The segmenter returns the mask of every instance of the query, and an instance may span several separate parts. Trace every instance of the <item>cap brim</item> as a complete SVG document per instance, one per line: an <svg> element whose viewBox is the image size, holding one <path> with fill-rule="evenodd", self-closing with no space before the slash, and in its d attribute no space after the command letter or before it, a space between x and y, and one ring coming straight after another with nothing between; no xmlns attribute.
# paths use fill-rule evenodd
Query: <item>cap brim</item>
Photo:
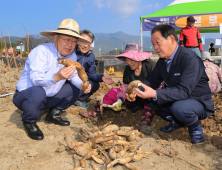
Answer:
<svg viewBox="0 0 222 170"><path fill-rule="evenodd" d="M77 43L79 44L88 45L92 44L93 43L89 41L78 34L70 31L64 30L50 30L48 31L44 31L40 32L41 35L49 38L54 38L55 33L63 34L68 35L75 37L79 38L78 39Z"/></svg>
<svg viewBox="0 0 222 170"><path fill-rule="evenodd" d="M187 20L190 22L196 22L198 20Z"/></svg>

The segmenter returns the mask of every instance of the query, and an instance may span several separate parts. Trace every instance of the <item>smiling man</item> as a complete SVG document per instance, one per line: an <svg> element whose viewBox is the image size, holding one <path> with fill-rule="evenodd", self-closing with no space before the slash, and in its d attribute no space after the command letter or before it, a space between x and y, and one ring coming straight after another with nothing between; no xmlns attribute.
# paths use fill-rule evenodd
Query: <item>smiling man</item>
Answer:
<svg viewBox="0 0 222 170"><path fill-rule="evenodd" d="M214 112L214 105L211 96L211 92L208 84L208 80L203 63L197 55L191 51L178 45L178 38L174 28L168 25L161 25L154 27L151 33L152 37L151 38L154 49L160 57L154 69L147 80L143 82L142 86L145 90L141 91L138 89L134 89L135 95L145 99L149 99L148 106L156 109L156 113L165 120L171 123L167 126L161 127L161 131L164 133L170 133L184 126L188 127L191 138L191 143L196 144L202 143L205 141L201 125L199 121L208 117ZM161 82L165 82L165 87L163 89L155 90Z"/></svg>
<svg viewBox="0 0 222 170"><path fill-rule="evenodd" d="M102 74L97 74L95 68L95 56L92 51L91 49L91 45L87 45L83 44L80 43L76 48L77 61L85 68L86 73L88 76L89 81L92 86L90 93L86 94L84 94L81 90L80 92L78 101L75 102L74 105L86 108L88 107L88 105L84 103L81 102L85 100L98 90L100 86L99 82L103 82L109 85L113 84L114 82L111 77L107 76L105 76ZM89 41L92 42L94 41L94 34L90 31L85 29L80 31L80 35Z"/></svg>
<svg viewBox="0 0 222 170"><path fill-rule="evenodd" d="M69 126L70 122L61 118L60 113L63 110L67 108L77 100L79 93L82 88L83 84L82 80L78 76L75 66L64 67L62 64L58 64L58 59L62 58L76 61L77 57L74 51L77 43L91 44L91 42L80 36L78 23L72 19L65 19L60 24L57 30L47 31L40 32L40 34L47 37L54 38L54 42L40 45L32 50L29 55L22 73L16 87L16 91L13 98L13 104L24 112L21 115L25 130L30 138L36 140L41 140L45 137L35 122L39 119L41 110L49 109L48 113L45 118L46 122L50 123L54 123L61 126ZM85 94L89 93L91 89L91 84L84 92Z"/></svg>

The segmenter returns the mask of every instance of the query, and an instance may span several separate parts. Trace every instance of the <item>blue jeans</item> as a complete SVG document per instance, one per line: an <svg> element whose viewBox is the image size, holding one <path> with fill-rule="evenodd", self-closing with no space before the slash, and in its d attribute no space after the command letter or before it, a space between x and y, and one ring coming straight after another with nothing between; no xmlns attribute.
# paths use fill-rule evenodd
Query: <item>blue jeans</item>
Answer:
<svg viewBox="0 0 222 170"><path fill-rule="evenodd" d="M25 90L20 92L16 92L13 97L13 102L17 108L18 108L24 112L21 116L23 121L31 123L36 122L39 118L41 110L47 109L55 107L60 110L64 110L71 106L77 99L79 94L80 90L69 82L67 80L66 82L61 89L55 96L51 97L46 97L46 95L45 91L42 87L38 86L31 87Z"/></svg>
<svg viewBox="0 0 222 170"><path fill-rule="evenodd" d="M209 115L206 111L204 107L199 101L192 99L184 99L186 100L182 100L174 102L171 106L161 108L157 110L156 111L157 114L163 117L164 117L167 115L172 115L174 118L175 119L185 125L191 125L197 121L197 120L201 120L207 118Z"/></svg>
<svg viewBox="0 0 222 170"><path fill-rule="evenodd" d="M201 58L201 54L199 48L187 48L190 50L194 52Z"/></svg>

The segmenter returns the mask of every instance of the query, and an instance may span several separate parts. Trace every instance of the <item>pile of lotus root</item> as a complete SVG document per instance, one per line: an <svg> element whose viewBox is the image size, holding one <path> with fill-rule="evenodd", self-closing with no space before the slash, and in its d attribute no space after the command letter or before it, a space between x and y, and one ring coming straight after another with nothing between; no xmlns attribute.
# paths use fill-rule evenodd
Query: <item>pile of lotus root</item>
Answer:
<svg viewBox="0 0 222 170"><path fill-rule="evenodd" d="M140 170L139 168L131 166L128 162L134 161L132 162L140 161L143 157L147 157L152 152L143 152L142 147L140 147L136 150L133 145L133 141L142 137L146 137L144 135L131 127L124 126L119 128L117 125L112 124L108 125L108 124L103 126L98 128L98 127L94 128L94 132L90 132L84 128L80 128L80 132L77 136L81 139L82 142L78 142L74 143L74 142L66 133L64 138L69 148L74 154L75 164L75 168L72 170L86 170L86 164L85 160L90 159L92 160L91 165L94 170L99 170L98 164L105 165L107 170L112 170L115 164L121 164L125 166L131 170ZM77 154L83 158L78 159L76 154ZM62 148L58 148L57 151L63 150ZM65 146L62 147L65 148Z"/></svg>

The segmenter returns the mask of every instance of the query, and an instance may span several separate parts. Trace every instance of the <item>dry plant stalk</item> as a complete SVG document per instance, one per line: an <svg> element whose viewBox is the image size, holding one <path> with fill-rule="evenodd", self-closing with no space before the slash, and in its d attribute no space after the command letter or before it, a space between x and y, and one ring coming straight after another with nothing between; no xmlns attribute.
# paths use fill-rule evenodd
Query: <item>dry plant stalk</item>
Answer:
<svg viewBox="0 0 222 170"><path fill-rule="evenodd" d="M1 112L7 111L11 109L6 109L8 110L4 110L0 111Z"/></svg>
<svg viewBox="0 0 222 170"><path fill-rule="evenodd" d="M3 44L2 39L3 35L1 30L1 50L3 49L3 45L2 42Z"/></svg>
<svg viewBox="0 0 222 170"><path fill-rule="evenodd" d="M182 161L183 161L191 166L192 166L200 170L204 170L202 169L191 163L190 163L187 161L179 157L168 154L163 152L156 149L154 149L154 152L158 155L159 155L163 154L172 158L176 158Z"/></svg>
<svg viewBox="0 0 222 170"><path fill-rule="evenodd" d="M14 59L14 63L16 67L17 70L18 68L18 66L16 60L14 56L14 53L12 57Z"/></svg>
<svg viewBox="0 0 222 170"><path fill-rule="evenodd" d="M26 33L27 43L27 53L29 56L29 33L27 36L27 32L25 28L24 24L23 22L23 26Z"/></svg>
<svg viewBox="0 0 222 170"><path fill-rule="evenodd" d="M7 46L6 43L6 39L4 37L4 46L5 50Z"/></svg>
<svg viewBox="0 0 222 170"><path fill-rule="evenodd" d="M10 25L9 28L9 32L8 33L10 45L11 46L10 33Z"/></svg>

